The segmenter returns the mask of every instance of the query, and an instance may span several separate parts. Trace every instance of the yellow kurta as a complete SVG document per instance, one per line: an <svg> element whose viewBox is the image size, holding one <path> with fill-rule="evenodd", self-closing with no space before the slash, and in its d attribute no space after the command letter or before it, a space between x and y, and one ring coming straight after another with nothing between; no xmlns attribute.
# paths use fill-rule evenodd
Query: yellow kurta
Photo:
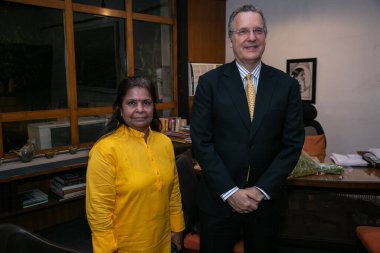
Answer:
<svg viewBox="0 0 380 253"><path fill-rule="evenodd" d="M150 130L147 143L145 142L143 133L127 127L121 126L113 133L99 140L90 151L87 172L86 209L88 221L91 227L94 253L123 252L166 253L170 252L171 231L180 233L184 228L184 222L177 173L173 148L171 141L168 137L160 133Z"/></svg>

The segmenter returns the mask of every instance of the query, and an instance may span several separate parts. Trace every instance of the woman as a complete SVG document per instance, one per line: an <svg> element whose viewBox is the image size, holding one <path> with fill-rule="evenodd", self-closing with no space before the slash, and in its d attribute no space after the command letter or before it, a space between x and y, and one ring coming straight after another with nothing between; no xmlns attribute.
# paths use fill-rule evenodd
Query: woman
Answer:
<svg viewBox="0 0 380 253"><path fill-rule="evenodd" d="M308 76L309 78L310 74L309 75L305 72L309 70L305 67L307 66L302 66L297 67L292 71L291 76L296 79L299 83L300 87L301 97L304 99L311 99L311 91L310 87L311 81L310 83Z"/></svg>
<svg viewBox="0 0 380 253"><path fill-rule="evenodd" d="M299 83L300 87L300 91L303 92L306 90L305 83L305 72L303 68L298 67L294 69L292 73L292 77L296 79Z"/></svg>
<svg viewBox="0 0 380 253"><path fill-rule="evenodd" d="M154 88L147 79L139 77L124 79L119 86L116 100L114 104L114 113L102 136L90 151L87 173L86 210L88 219L92 232L93 249L95 253L118 252L137 252L166 253L170 252L171 238L179 249L181 245L181 232L184 228L184 222L173 147L170 139L163 134L158 132L160 125L154 105L155 97Z"/></svg>

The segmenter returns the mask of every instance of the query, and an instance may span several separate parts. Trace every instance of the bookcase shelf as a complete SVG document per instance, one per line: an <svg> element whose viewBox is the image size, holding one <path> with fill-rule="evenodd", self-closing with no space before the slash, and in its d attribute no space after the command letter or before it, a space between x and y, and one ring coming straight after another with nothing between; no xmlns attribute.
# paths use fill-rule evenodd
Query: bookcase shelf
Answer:
<svg viewBox="0 0 380 253"><path fill-rule="evenodd" d="M64 173L79 170L86 170L88 157L86 156L81 157L67 156L71 159L57 161L41 164L27 164L21 168L8 170L4 170L4 167L0 167L0 223L11 223L16 224L32 231L37 231L56 224L72 220L76 218L85 216L85 196L79 196L59 201L50 192L50 182L54 176ZM22 208L17 201L17 193L28 190L38 188L49 195L49 202L26 208ZM190 148L191 144L173 143L176 156Z"/></svg>
<svg viewBox="0 0 380 253"><path fill-rule="evenodd" d="M64 173L77 170L85 170L87 166L87 156L80 158L69 159L57 162L52 162L47 164L35 165L9 170L1 171L0 176L0 223L12 223L34 231L42 229L56 224L74 219L85 215L85 205L84 196L80 196L60 201L53 196L50 191L50 182L54 176ZM28 190L37 188L48 194L48 202L25 208L22 208L18 201L17 193Z"/></svg>
<svg viewBox="0 0 380 253"><path fill-rule="evenodd" d="M18 206L12 210L8 211L0 212L0 220L5 219L11 218L12 217L21 215L26 214L31 212L35 212L41 209L44 209L52 207L59 205L63 205L74 201L82 200L86 197L84 196L79 196L59 201L59 200L52 196L49 191L49 197L48 202L29 207L25 208Z"/></svg>

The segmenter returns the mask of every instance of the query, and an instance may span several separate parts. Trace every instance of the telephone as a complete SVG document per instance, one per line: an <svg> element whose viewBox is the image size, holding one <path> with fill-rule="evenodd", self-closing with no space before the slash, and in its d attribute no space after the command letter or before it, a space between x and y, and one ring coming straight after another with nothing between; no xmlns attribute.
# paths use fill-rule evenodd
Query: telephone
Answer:
<svg viewBox="0 0 380 253"><path fill-rule="evenodd" d="M370 163L373 167L380 167L380 159L376 157L373 153L369 152L366 152L362 154L363 159Z"/></svg>

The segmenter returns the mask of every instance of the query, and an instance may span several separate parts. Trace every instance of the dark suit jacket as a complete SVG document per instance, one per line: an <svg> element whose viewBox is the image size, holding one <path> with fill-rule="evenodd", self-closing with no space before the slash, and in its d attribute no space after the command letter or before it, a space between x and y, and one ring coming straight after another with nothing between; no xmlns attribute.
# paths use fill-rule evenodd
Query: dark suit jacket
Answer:
<svg viewBox="0 0 380 253"><path fill-rule="evenodd" d="M250 121L248 105L243 84L238 70L234 61L209 72L200 77L193 104L191 119L191 134L193 150L202 170L198 202L201 209L205 212L214 215L226 216L230 215L232 208L221 199L220 195L237 186L241 188L255 185L271 196L271 201L280 203L279 200L284 200L286 178L297 163L304 141L304 130L302 116L302 109L299 86L296 80L283 72L267 65L263 64L261 69L258 90L256 97L254 116L253 122ZM249 180L246 182L249 165L251 168Z"/></svg>

